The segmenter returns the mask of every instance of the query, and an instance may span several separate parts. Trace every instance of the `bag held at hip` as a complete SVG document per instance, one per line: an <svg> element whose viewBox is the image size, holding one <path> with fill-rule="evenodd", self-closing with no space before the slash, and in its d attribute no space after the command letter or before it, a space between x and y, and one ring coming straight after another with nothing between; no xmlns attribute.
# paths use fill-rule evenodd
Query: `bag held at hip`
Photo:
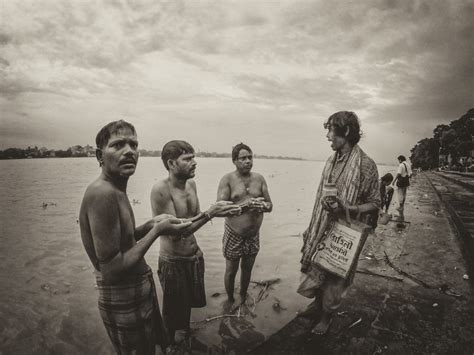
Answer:
<svg viewBox="0 0 474 355"><path fill-rule="evenodd" d="M358 259L364 244L371 229L370 225L357 221L351 220L348 210L346 208L346 220L340 219L328 224L328 229L324 232L324 236L319 243L316 251L312 258L313 262L326 271L346 279L349 275L353 267L356 267Z"/></svg>

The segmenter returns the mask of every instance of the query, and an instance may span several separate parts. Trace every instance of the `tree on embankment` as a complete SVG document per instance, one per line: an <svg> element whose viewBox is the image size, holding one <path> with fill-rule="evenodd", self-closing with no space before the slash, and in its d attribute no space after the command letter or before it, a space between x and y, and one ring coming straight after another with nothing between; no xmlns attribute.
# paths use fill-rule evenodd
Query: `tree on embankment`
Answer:
<svg viewBox="0 0 474 355"><path fill-rule="evenodd" d="M411 161L414 168L430 169L438 167L440 163L444 163L444 158L449 156L451 162L457 163L461 157L470 157L474 148L474 108L471 108L469 111L458 119L453 121L448 125L443 124L439 125L434 129L432 138L425 138L419 141L411 150Z"/></svg>

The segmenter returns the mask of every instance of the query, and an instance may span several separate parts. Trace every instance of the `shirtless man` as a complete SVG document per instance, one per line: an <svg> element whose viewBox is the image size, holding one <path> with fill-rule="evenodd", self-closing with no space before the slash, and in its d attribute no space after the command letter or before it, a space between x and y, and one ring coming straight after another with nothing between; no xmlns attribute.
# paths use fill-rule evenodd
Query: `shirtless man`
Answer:
<svg viewBox="0 0 474 355"><path fill-rule="evenodd" d="M223 176L219 184L217 196L217 200L230 200L242 207L241 215L227 217L225 221L225 229L223 237L223 253L226 260L226 268L224 282L228 298L227 307L231 306L234 301L234 286L236 274L240 265L241 270L240 289L240 303L245 302L251 277L251 273L259 247L259 232L263 219L263 212L271 212L273 207L264 177L257 173L251 172L253 161L252 151L247 145L240 143L232 149L232 160L237 169Z"/></svg>
<svg viewBox="0 0 474 355"><path fill-rule="evenodd" d="M81 206L79 219L82 240L86 251L94 267L99 291L99 310L109 336L117 353L128 353L133 352L155 354L155 344L160 344L164 351L168 343L168 339L159 310L152 273L144 258L145 254L154 241L162 234L178 234L191 223L183 223L173 216L167 215L158 216L150 220L143 225L136 227L133 212L126 194L126 190L129 177L134 174L138 158L138 143L135 129L130 123L120 120L108 124L99 131L96 138L97 149L96 154L101 170L101 175L87 187Z"/></svg>
<svg viewBox="0 0 474 355"><path fill-rule="evenodd" d="M204 263L203 254L198 245L193 233L214 217L240 213L240 208L228 201L221 201L211 206L206 212L201 212L197 195L196 183L192 179L195 175L196 163L194 157L194 149L189 143L182 141L170 141L162 149L162 161L169 174L167 178L156 183L151 192L151 202L153 217L165 213L181 218L190 219L193 223L183 231L180 236L160 236L160 252L158 273L163 291L163 318L173 343L176 330L184 330L189 334L191 308L205 307L206 303L204 284Z"/></svg>

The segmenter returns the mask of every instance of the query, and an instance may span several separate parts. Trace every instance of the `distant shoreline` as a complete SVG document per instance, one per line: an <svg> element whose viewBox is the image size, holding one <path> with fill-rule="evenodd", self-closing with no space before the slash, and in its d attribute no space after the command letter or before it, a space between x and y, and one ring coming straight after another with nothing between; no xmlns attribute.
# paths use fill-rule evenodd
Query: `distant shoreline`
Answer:
<svg viewBox="0 0 474 355"><path fill-rule="evenodd" d="M301 161L311 161L325 163L327 160L313 159L300 158L292 157L278 157L260 156L256 155L254 159L280 160ZM69 157L23 157L19 158L11 157L0 157L0 161L5 160L15 160L46 159L53 159L62 158L60 159L69 158L95 158L95 156L71 156ZM231 157L229 156L202 156L198 155L195 157L202 158L222 158L226 159ZM392 166L396 166L396 164L387 163L383 162L376 162L376 165ZM159 157L161 156L144 155L140 155L140 158L149 157Z"/></svg>
<svg viewBox="0 0 474 355"><path fill-rule="evenodd" d="M22 160L53 159L76 158L95 158L95 156L75 156L57 157L46 156L44 157L0 157L0 160ZM262 156L258 156L258 155L253 158L257 159L278 160L284 160L307 161L312 161L325 162L321 160L308 159L292 157L284 157ZM196 155L197 158L222 158L224 159L231 158L231 156L208 156ZM160 156L152 155L140 155L140 158L151 157L160 158Z"/></svg>

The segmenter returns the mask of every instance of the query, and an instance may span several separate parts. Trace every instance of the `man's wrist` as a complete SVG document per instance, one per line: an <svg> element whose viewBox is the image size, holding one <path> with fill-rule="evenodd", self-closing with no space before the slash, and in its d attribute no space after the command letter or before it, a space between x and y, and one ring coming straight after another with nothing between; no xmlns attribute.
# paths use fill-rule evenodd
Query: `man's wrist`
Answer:
<svg viewBox="0 0 474 355"><path fill-rule="evenodd" d="M153 231L154 232L153 234L157 237L162 234L162 227L158 224L155 223L149 231Z"/></svg>
<svg viewBox="0 0 474 355"><path fill-rule="evenodd" d="M203 214L204 218L206 218L209 222L214 216L212 215L212 211L211 213L208 209L207 211L204 211Z"/></svg>
<svg viewBox="0 0 474 355"><path fill-rule="evenodd" d="M155 223L154 219L151 219L146 222L146 230L147 234L150 230L152 230L155 225Z"/></svg>

